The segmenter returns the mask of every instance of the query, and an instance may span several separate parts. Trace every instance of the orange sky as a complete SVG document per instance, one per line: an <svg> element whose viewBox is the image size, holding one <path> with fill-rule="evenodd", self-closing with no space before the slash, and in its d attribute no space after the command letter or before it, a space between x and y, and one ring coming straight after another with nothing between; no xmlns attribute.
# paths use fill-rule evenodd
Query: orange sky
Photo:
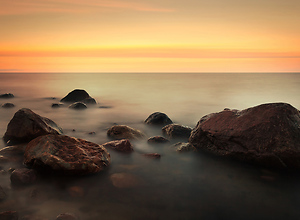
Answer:
<svg viewBox="0 0 300 220"><path fill-rule="evenodd" d="M0 72L300 72L300 0L243 0L183 0L130 0L16 0L12 1L0 0L0 25L1 29L0 42Z"/></svg>

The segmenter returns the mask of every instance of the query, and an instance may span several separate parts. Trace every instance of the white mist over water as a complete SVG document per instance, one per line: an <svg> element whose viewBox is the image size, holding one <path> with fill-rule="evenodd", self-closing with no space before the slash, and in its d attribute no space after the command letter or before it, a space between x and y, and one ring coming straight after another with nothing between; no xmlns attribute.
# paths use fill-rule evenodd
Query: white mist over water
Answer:
<svg viewBox="0 0 300 220"><path fill-rule="evenodd" d="M0 175L0 185L9 191L10 197L9 202L0 203L0 212L8 209L20 211L20 213L32 212L52 219L61 212L74 212L83 219L89 220L102 218L113 219L241 219L296 219L300 217L300 213L297 208L300 204L300 191L298 187L300 182L297 178L283 176L258 168L245 166L237 162L224 161L217 158L192 152L180 155L170 146L150 146L144 141L138 141L133 143L136 150L132 155L125 155L110 151L112 159L111 167L102 174L87 177L59 179L51 178L17 192L10 187L9 175ZM12 99L0 99L0 104L11 102L17 106L11 109L0 108L0 135L4 134L8 123L18 109L26 107L31 109L39 115L50 118L63 128L65 134L85 139L100 144L108 141L106 130L115 123L128 125L143 131L149 136L162 134L160 130L147 127L142 123L150 114L156 111L164 112L176 123L194 127L200 118L209 113L221 111L225 108L243 109L264 103L275 102L286 102L299 109L300 105L300 74L285 73L251 74L226 73L202 74L161 74L157 73L147 74L116 73L112 74L56 74L0 74L0 94L12 92L16 97ZM50 107L71 91L78 88L85 89L99 104L82 111L77 111L64 107L55 109ZM141 179L142 184L136 188L122 189L114 187L109 177L114 173L131 173ZM30 192L36 188L44 198L40 203L27 202ZM73 198L68 191L73 185L84 190L84 195ZM161 160L150 160L139 154L155 152L162 154ZM0 149L5 146L1 141ZM95 135L87 134L95 131ZM109 108L99 108L101 105Z"/></svg>

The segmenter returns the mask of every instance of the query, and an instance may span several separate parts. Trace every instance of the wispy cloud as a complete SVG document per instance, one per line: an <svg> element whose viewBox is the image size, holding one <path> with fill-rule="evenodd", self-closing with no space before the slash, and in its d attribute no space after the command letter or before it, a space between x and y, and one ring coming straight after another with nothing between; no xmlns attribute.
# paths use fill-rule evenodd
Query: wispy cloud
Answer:
<svg viewBox="0 0 300 220"><path fill-rule="evenodd" d="M171 8L167 8L156 6L155 4L151 4L139 1L130 1L124 0L122 1L116 0L59 0L61 1L55 0L13 0L15 1L0 0L0 15L15 14L41 13L45 12L56 13L81 13L94 11L105 10L128 10L137 11L160 12L171 12L175 10Z"/></svg>

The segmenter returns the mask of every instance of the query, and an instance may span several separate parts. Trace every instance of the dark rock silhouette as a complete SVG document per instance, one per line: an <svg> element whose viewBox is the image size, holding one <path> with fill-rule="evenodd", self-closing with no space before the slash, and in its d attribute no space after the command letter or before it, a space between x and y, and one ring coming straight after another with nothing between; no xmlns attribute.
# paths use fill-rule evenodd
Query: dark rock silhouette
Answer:
<svg viewBox="0 0 300 220"><path fill-rule="evenodd" d="M103 147L108 148L114 149L114 150L122 152L127 153L133 152L134 150L132 146L132 145L128 139L123 139L121 140L117 140L108 142L102 145Z"/></svg>
<svg viewBox="0 0 300 220"><path fill-rule="evenodd" d="M172 139L179 139L188 140L190 136L192 130L193 129L189 127L176 124L171 124L164 126L162 129L163 134L169 138Z"/></svg>
<svg viewBox="0 0 300 220"><path fill-rule="evenodd" d="M63 104L59 103L54 103L50 106L53 108L58 108L63 106Z"/></svg>
<svg viewBox="0 0 300 220"><path fill-rule="evenodd" d="M146 141L150 144L161 144L167 143L171 142L167 139L163 137L159 136L155 136L151 137Z"/></svg>
<svg viewBox="0 0 300 220"><path fill-rule="evenodd" d="M58 173L68 174L75 175L80 175L100 172L106 168L110 163L110 155L105 148L97 144L81 139L71 137L64 135L46 135L37 138L29 142L25 150L24 159L24 164L30 167L40 170L51 170Z"/></svg>
<svg viewBox="0 0 300 220"><path fill-rule="evenodd" d="M9 123L5 134L3 138L6 142L10 141L11 142L28 142L37 137L48 134L63 134L62 130L56 123L49 119L41 116L26 108L24 108L17 111Z"/></svg>
<svg viewBox="0 0 300 220"><path fill-rule="evenodd" d="M12 108L16 106L12 103L5 103L0 106L3 108Z"/></svg>
<svg viewBox="0 0 300 220"><path fill-rule="evenodd" d="M153 113L149 116L148 117L145 121L145 123L151 125L164 126L170 124L172 124L173 123L171 119L164 113L158 112L154 112L156 113Z"/></svg>
<svg viewBox="0 0 300 220"><path fill-rule="evenodd" d="M202 150L226 157L235 158L239 160L274 168L285 168L300 169L300 115L298 110L289 104L283 103L271 103L257 106L240 111L226 109L218 113L214 113L203 117L194 128L190 137L189 142L195 147Z"/></svg>
<svg viewBox="0 0 300 220"><path fill-rule="evenodd" d="M82 110L87 108L86 104L85 104L81 102L76 102L72 104L69 106L69 108L78 110Z"/></svg>
<svg viewBox="0 0 300 220"><path fill-rule="evenodd" d="M145 134L138 130L125 125L114 125L116 126L112 126L107 132L108 137L112 138L113 139L137 139L144 138L145 136Z"/></svg>
<svg viewBox="0 0 300 220"><path fill-rule="evenodd" d="M88 104L96 104L96 100L91 97L90 96L85 90L80 89L76 89L67 94L67 96L66 96L59 101L63 102L67 102L71 103L76 102L82 102Z"/></svg>
<svg viewBox="0 0 300 220"><path fill-rule="evenodd" d="M2 94L1 93L0 98L14 98L14 95L11 93L4 93L6 94Z"/></svg>

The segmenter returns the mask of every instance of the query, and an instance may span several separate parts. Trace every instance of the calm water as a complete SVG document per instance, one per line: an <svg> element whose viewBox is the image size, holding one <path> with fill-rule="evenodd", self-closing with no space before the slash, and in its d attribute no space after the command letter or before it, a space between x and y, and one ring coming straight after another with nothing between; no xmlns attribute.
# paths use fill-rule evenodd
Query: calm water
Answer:
<svg viewBox="0 0 300 220"><path fill-rule="evenodd" d="M83 220L114 219L245 219L300 219L300 180L296 174L281 174L272 171L193 152L178 154L172 146L150 146L143 140L134 143L135 152L129 155L120 154L110 150L112 163L109 169L100 174L78 178L56 177L46 177L34 185L19 189L11 188L8 174L0 175L0 184L8 194L8 199L0 203L0 211L15 210L22 216L28 214L36 214L52 220L62 212L73 212ZM0 105L6 102L13 102L17 107L10 109L0 108L0 135L4 134L8 123L18 109L26 107L43 116L53 120L63 128L65 134L85 139L100 144L107 142L106 130L115 123L125 124L143 131L149 136L161 135L161 131L147 127L142 123L150 114L156 111L164 112L176 123L193 127L203 115L229 108L242 109L269 102L287 102L300 110L300 74L220 74L0 74L0 94L10 92L16 96L12 99L0 99ZM69 92L77 88L83 88L98 101L98 105L82 111L76 111L64 107L56 109L51 108L51 103L56 103ZM160 160L145 158L140 153L152 153L156 152L162 155ZM126 176L123 182L117 184L111 180L116 174ZM5 171L10 167L22 166L16 163L8 163L0 165ZM4 148L4 143L0 141L0 148ZM117 187L121 184L126 184L124 188ZM87 134L95 131L95 135Z"/></svg>

